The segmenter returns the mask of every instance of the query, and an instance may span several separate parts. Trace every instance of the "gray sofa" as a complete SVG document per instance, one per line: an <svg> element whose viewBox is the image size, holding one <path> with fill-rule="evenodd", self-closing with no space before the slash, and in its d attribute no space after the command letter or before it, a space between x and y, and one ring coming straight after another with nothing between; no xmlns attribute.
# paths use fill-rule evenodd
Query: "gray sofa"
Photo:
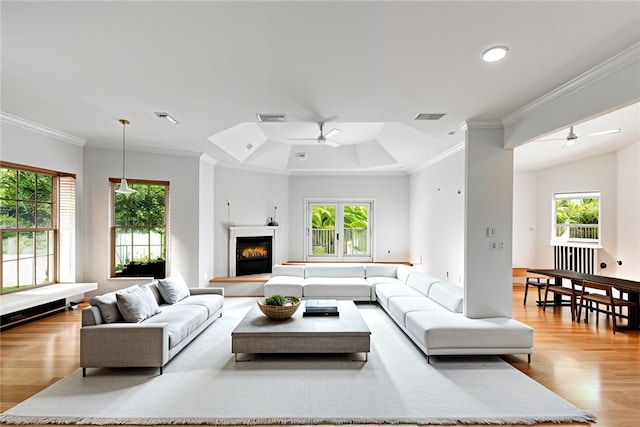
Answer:
<svg viewBox="0 0 640 427"><path fill-rule="evenodd" d="M277 265L273 267L271 279L264 284L265 297L276 293L310 299L351 299L357 301L376 301L415 344L425 353L428 362L433 355L527 354L529 362L533 350L534 332L531 327L511 318L501 317L474 319L466 317L463 313L464 292L462 288L426 274L406 265L382 264L324 264L318 265L309 264L305 265Z"/></svg>
<svg viewBox="0 0 640 427"><path fill-rule="evenodd" d="M164 366L205 329L223 314L223 288L189 288L179 279L168 278L141 285L136 285L117 291L94 297L89 300L90 305L82 311L82 324L80 332L80 364L84 377L88 368L158 367L161 375Z"/></svg>

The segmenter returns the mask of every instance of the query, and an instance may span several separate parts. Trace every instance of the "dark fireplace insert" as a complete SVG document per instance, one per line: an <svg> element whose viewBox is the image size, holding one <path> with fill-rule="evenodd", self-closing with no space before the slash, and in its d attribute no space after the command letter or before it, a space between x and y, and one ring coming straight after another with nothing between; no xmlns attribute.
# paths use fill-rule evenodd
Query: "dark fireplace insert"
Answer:
<svg viewBox="0 0 640 427"><path fill-rule="evenodd" d="M236 246L236 276L251 275L251 274L270 273L272 270L272 236L253 236L251 237L237 237Z"/></svg>

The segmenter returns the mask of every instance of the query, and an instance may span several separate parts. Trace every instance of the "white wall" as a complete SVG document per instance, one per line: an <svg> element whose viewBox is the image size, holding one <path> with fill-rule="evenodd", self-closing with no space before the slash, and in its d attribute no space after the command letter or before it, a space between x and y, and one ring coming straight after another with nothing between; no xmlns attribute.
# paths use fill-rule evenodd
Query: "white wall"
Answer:
<svg viewBox="0 0 640 427"><path fill-rule="evenodd" d="M375 204L374 221L374 261L405 261L410 258L407 244L410 232L409 224L409 177L405 175L338 176L312 175L292 175L290 179L290 192L289 196L290 204L289 256L290 260L305 260L304 240L305 198L336 198L373 199Z"/></svg>
<svg viewBox="0 0 640 427"><path fill-rule="evenodd" d="M512 263L513 267L527 267L532 268L536 267L536 250L537 208L536 204L537 198L537 172L520 172L514 173L513 218L513 244Z"/></svg>
<svg viewBox="0 0 640 427"><path fill-rule="evenodd" d="M266 225L274 214L274 207L277 207L276 221L280 224L278 234L276 263L281 263L288 260L289 222L289 176L282 174L259 172L239 169L217 164L215 168L214 179L214 223L215 245L214 249L215 257L214 271L216 277L223 277L228 276L228 225Z"/></svg>
<svg viewBox="0 0 640 427"><path fill-rule="evenodd" d="M195 157L186 157L141 153L127 151L127 177L133 179L166 180L170 181L170 201L171 251L169 255L171 274L179 273L192 286L200 285L203 277L198 277L201 271L198 254L200 249L199 238L199 159ZM109 261L108 178L113 177L120 177L122 173L122 151L91 148L86 148L84 159L85 183L84 258L85 281L98 282L98 290L93 294L99 294L121 288L140 281L138 279L110 279Z"/></svg>
<svg viewBox="0 0 640 427"><path fill-rule="evenodd" d="M426 273L462 286L464 275L464 149L411 175L409 189L409 227L411 231L409 236L410 256L409 260L417 264L417 268Z"/></svg>
<svg viewBox="0 0 640 427"><path fill-rule="evenodd" d="M640 151L640 141L619 151L616 156L617 164L617 238L617 248L614 259L610 262L606 260L619 277L635 280L640 280ZM623 265L619 266L614 261L621 260Z"/></svg>
<svg viewBox="0 0 640 427"><path fill-rule="evenodd" d="M0 137L0 159L4 161L63 172L76 174L76 282L89 281L83 275L83 242L82 238L83 222L83 193L84 183L83 160L83 147L78 145L7 123L2 123Z"/></svg>

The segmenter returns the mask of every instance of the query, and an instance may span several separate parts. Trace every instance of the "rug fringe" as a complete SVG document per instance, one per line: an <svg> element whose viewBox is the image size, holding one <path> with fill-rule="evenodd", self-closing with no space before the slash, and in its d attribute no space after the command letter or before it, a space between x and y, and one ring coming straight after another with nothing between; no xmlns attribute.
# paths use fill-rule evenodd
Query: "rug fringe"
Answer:
<svg viewBox="0 0 640 427"><path fill-rule="evenodd" d="M213 418L207 417L197 418L107 418L67 417L42 417L7 415L0 415L0 424L8 424L27 425L31 424L86 425L217 425L221 426L238 425L308 425L331 424L335 425L354 424L392 424L437 425L470 424L501 425L510 424L533 425L541 423L588 423L596 421L596 416L583 411L582 415L569 417L525 417L477 418L472 417L462 418L453 417L449 418L365 418L350 419L340 418L289 418L285 417L267 418Z"/></svg>

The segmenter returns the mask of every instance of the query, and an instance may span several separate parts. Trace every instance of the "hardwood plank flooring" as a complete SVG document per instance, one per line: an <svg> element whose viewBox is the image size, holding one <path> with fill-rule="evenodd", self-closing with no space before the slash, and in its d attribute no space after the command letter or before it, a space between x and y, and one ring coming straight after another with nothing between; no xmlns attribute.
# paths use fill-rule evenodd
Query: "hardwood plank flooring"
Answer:
<svg viewBox="0 0 640 427"><path fill-rule="evenodd" d="M640 331L617 332L614 336L611 329L611 320L600 314L597 324L593 314L588 324L571 322L569 307L548 307L546 312L535 305L536 296L530 292L527 305L523 307L524 286L514 284L513 301L513 317L535 328L535 345L531 364L526 364L526 357L521 355L504 356L505 360L521 371L580 408L594 414L598 419L597 425L611 427L637 426L640 416ZM81 306L78 310L68 311L5 331L0 334L0 410L4 411L22 401L79 368L79 331ZM563 424L567 426L583 426L586 424ZM555 426L558 424L537 424L541 426Z"/></svg>

